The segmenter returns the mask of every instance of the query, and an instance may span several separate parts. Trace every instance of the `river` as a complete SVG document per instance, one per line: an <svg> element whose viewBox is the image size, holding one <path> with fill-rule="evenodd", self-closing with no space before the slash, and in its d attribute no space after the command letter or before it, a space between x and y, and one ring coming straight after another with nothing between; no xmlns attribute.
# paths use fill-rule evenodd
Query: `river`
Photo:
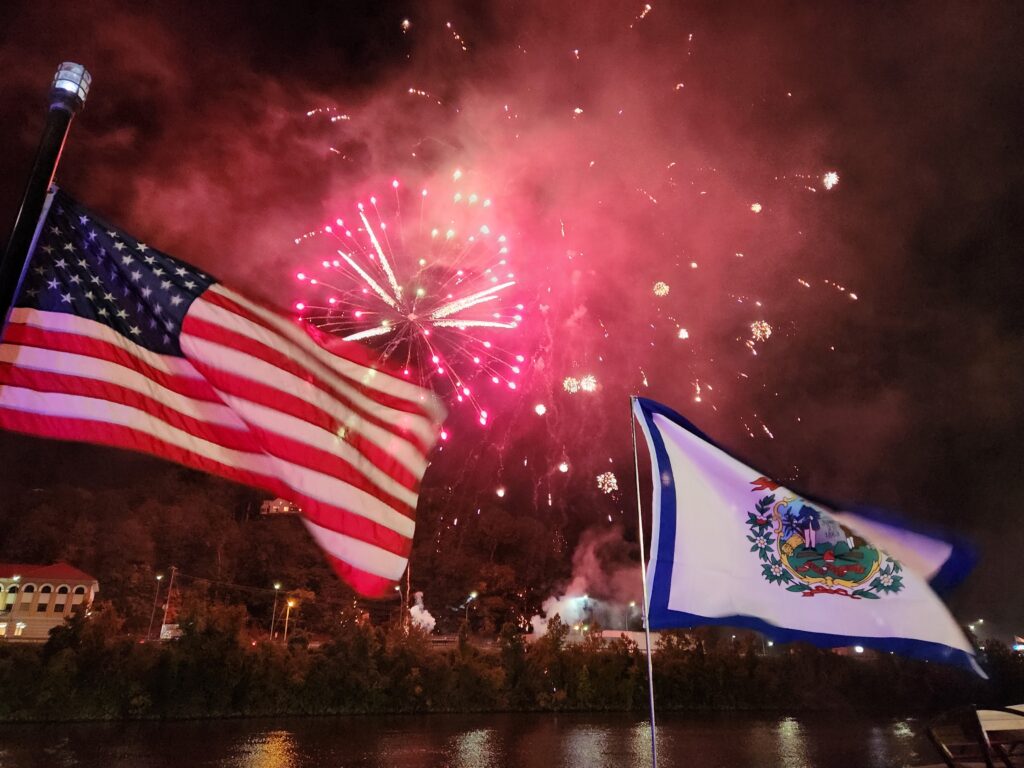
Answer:
<svg viewBox="0 0 1024 768"><path fill-rule="evenodd" d="M651 765L648 722L627 714L490 714L476 715L387 716L189 721L157 723L75 723L0 725L0 768L562 768L630 768ZM890 768L940 762L923 735L921 720L847 717L838 714L785 717L776 715L675 713L662 715L659 725L659 767L675 768Z"/></svg>

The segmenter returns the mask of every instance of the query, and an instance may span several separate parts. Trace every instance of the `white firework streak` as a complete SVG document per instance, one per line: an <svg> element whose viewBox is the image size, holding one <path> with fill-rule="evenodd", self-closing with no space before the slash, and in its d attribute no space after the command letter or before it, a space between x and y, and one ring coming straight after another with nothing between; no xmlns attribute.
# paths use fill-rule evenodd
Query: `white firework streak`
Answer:
<svg viewBox="0 0 1024 768"><path fill-rule="evenodd" d="M399 307L396 300L389 294L364 270L345 252L338 250L339 255L348 263L384 302L397 311L399 311Z"/></svg>
<svg viewBox="0 0 1024 768"><path fill-rule="evenodd" d="M382 325L342 337L344 341L355 341L384 335L395 330L393 326L386 326Z"/></svg>
<svg viewBox="0 0 1024 768"><path fill-rule="evenodd" d="M517 322L505 322L485 320L465 320L456 318L454 319L445 319L433 322L434 327L452 327L462 329L473 327L480 327L503 328L512 329L518 327Z"/></svg>
<svg viewBox="0 0 1024 768"><path fill-rule="evenodd" d="M432 311L429 316L430 321L436 321L483 302L492 300L497 298L496 293L515 284L513 280L483 290L465 297L454 300Z"/></svg>
<svg viewBox="0 0 1024 768"><path fill-rule="evenodd" d="M359 209L359 214L374 247L380 260L381 265L386 275L393 290L395 297L401 298L401 288L397 281L393 271L385 253L376 236L360 204Z"/></svg>

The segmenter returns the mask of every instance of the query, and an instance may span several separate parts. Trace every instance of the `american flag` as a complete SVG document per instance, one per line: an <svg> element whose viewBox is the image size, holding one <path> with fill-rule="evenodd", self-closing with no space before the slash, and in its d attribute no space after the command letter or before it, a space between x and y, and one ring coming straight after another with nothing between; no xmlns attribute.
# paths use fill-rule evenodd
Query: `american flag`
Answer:
<svg viewBox="0 0 1024 768"><path fill-rule="evenodd" d="M317 332L230 289L197 268L173 258L116 229L58 190L53 194L24 283L0 343L0 427L39 436L104 444L149 453L268 491L297 504L312 535L323 548L336 572L364 596L385 596L404 571L412 544L419 485L445 412L431 393L381 369L364 348Z"/></svg>

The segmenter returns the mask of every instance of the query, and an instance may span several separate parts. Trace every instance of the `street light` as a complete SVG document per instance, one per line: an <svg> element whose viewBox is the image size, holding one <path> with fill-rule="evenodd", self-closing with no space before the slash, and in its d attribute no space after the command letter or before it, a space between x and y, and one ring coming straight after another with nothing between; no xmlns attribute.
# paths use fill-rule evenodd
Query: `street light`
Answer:
<svg viewBox="0 0 1024 768"><path fill-rule="evenodd" d="M146 640L150 639L157 606L161 583L164 574L157 574L155 578L156 580L156 588L149 626L147 633ZM16 576L15 579L21 578Z"/></svg>
<svg viewBox="0 0 1024 768"><path fill-rule="evenodd" d="M271 633L271 640L273 640L276 621L276 605L280 588L282 586L280 582L275 581L273 584L274 592L274 598L272 614Z"/></svg>
<svg viewBox="0 0 1024 768"><path fill-rule="evenodd" d="M295 600L291 599L288 599L286 605L287 605L286 612L285 624L284 628L283 639L284 644L287 645L287 641L288 629L289 623L290 611L295 604Z"/></svg>
<svg viewBox="0 0 1024 768"><path fill-rule="evenodd" d="M476 591L472 591L469 595L465 605L465 620L468 625L468 612L469 604L478 597L478 593Z"/></svg>

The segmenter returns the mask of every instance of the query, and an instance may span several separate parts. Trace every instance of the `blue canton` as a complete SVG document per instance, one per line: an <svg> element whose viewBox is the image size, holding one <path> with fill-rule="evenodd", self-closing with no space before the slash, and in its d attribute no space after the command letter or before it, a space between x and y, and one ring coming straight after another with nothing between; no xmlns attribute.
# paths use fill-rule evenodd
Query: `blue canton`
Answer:
<svg viewBox="0 0 1024 768"><path fill-rule="evenodd" d="M138 345L160 354L182 356L178 341L181 324L193 300L217 281L193 267L152 248L108 224L58 189L43 227L16 306L72 314L102 323Z"/></svg>

